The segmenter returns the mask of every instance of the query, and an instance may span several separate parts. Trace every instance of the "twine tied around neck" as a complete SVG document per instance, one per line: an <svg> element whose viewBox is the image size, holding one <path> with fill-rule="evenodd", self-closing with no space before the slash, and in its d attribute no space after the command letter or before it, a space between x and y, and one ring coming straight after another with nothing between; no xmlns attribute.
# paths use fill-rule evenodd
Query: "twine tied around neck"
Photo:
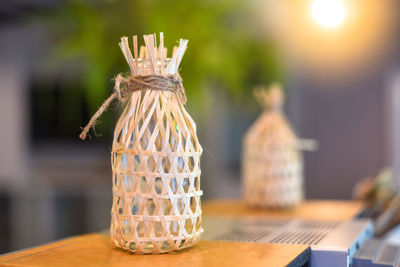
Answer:
<svg viewBox="0 0 400 267"><path fill-rule="evenodd" d="M175 75L141 75L131 76L126 78L119 74L118 74L115 79L114 91L103 103L97 111L92 117L87 125L83 129L79 136L83 141L86 137L88 132L91 128L95 126L97 120L108 107L114 99L118 98L118 100L122 103L126 101L128 93L137 91L152 90L168 91L177 93L179 99L184 105L187 101L183 85L181 79Z"/></svg>

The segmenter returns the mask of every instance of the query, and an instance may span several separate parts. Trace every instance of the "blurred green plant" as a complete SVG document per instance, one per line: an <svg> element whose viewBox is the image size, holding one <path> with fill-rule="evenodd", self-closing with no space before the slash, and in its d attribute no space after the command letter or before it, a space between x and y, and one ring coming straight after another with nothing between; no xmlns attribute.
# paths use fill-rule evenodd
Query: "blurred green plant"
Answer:
<svg viewBox="0 0 400 267"><path fill-rule="evenodd" d="M260 24L251 1L237 0L177 0L89 1L67 0L53 16L52 28L56 37L57 57L62 61L77 58L83 61L85 67L82 76L82 87L86 88L86 95L91 111L96 110L98 106L110 92L112 87L111 78L120 72L128 72L128 67L118 46L119 38L125 35L130 37L134 34L140 35L156 32L164 32L166 39L166 46L171 49L179 38L189 39L189 46L181 65L181 73L191 105L201 106L203 96L202 92L205 87L227 89L235 99L252 98L251 89L255 84L265 84L282 78L282 70L276 48L256 25Z"/></svg>

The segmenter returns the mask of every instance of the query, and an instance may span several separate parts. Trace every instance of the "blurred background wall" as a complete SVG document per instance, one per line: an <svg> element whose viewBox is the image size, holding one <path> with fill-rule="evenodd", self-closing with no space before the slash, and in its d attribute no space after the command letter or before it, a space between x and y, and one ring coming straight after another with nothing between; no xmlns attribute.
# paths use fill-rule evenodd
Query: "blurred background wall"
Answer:
<svg viewBox="0 0 400 267"><path fill-rule="evenodd" d="M89 141L78 140L80 129L111 91L113 77L120 72L127 72L128 68L117 45L121 36L164 31L169 48L180 38L189 38L189 46L181 65L181 73L189 100L186 107L197 122L200 140L204 148L202 160L202 186L205 198L240 197L240 157L242 136L261 111L252 96L252 87L277 81L284 85L287 98L285 109L299 136L316 139L320 145L318 151L305 153L305 189L307 198L350 199L354 183L385 166L399 162L399 85L400 69L398 0L263 1L259 0L181 1L151 0L117 1L27 0L7 0L0 2L0 118L2 123L0 139L0 253L35 245L70 235L102 230L108 227L111 204L111 180L110 155L113 127L122 108L116 105L102 117L102 123L97 126Z"/></svg>

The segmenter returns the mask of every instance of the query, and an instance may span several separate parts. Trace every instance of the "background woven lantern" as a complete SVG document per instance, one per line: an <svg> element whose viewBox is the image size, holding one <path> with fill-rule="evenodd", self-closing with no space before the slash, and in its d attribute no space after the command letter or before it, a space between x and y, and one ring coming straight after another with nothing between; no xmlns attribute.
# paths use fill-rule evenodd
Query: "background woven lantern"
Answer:
<svg viewBox="0 0 400 267"><path fill-rule="evenodd" d="M196 125L184 107L186 99L178 71L179 66L187 45L187 40L180 40L179 47L175 47L172 58L168 59L162 33L157 47L155 35L144 35L145 46L140 49L139 58L137 48L137 36L133 37L134 56L131 55L127 37L122 37L120 45L131 70L131 75L125 78L121 75L117 75L114 95L107 99L82 133L80 138L85 138L87 131L112 100L118 97L125 104L125 108L118 121L115 128L111 162L113 174L113 198L111 227L110 232L112 241L119 247L135 253L161 253L184 248L192 245L199 239L202 230L200 197L203 193L200 189L200 158L202 151L196 133Z"/></svg>
<svg viewBox="0 0 400 267"><path fill-rule="evenodd" d="M303 161L298 139L291 128L282 111L282 106L284 99L282 90L279 85L275 84L270 87L268 91L261 88L254 90L255 96L265 110L250 128L246 134L243 141L242 170L242 176L245 201L252 206L274 208L282 208L294 206L303 200Z"/></svg>

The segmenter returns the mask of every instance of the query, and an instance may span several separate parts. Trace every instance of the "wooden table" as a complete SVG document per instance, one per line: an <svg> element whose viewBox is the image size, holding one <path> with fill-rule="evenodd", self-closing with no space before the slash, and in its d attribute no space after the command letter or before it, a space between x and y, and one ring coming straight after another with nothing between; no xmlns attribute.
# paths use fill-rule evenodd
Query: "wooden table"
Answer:
<svg viewBox="0 0 400 267"><path fill-rule="evenodd" d="M88 234L59 241L34 248L0 256L0 266L113 266L183 266L190 265L191 267L212 266L300 266L309 260L310 248L306 245L270 244L263 244L236 242L200 241L191 248L176 252L162 255L134 255L116 248L110 241L108 236L104 234ZM204 215L248 216L291 217L333 219L347 219L352 217L360 210L360 204L356 202L332 201L307 201L298 208L282 211L266 211L246 208L240 201L211 201L203 204Z"/></svg>
<svg viewBox="0 0 400 267"><path fill-rule="evenodd" d="M309 246L301 245L263 244L245 243L200 241L194 246L188 249L168 254L158 255L133 255L116 248L110 241L108 236L100 234L90 234L71 238L35 248L7 255L0 258L0 266L53 266L57 267L68 266L163 266L188 266L192 267L209 266L285 266L299 258L299 261L303 256L306 260L309 256Z"/></svg>
<svg viewBox="0 0 400 267"><path fill-rule="evenodd" d="M308 200L304 202L299 206L295 208L283 210L265 210L253 208L250 208L242 202L238 200L221 200L217 201L211 201L203 203L202 206L203 214L207 215L230 216L237 217L244 216L248 217L252 216L257 217L280 218L294 218L311 219L334 220L345 220L350 219L357 215L362 208L361 202L357 201Z"/></svg>

